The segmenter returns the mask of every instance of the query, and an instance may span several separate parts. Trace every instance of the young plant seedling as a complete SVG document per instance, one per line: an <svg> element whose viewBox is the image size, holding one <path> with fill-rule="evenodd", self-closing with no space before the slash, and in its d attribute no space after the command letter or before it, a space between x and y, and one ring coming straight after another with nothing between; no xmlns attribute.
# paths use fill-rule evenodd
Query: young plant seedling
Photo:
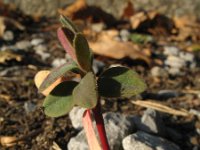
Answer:
<svg viewBox="0 0 200 150"><path fill-rule="evenodd" d="M40 71L35 77L35 81L39 91L43 93L46 97L43 104L44 109L44 113L48 116L53 117L59 117L65 115L76 105L81 107L86 108L86 110L83 116L83 124L90 149L98 149L109 150L109 147L106 135L105 130L102 114L101 112L100 97L111 98L129 98L144 91L146 89L146 85L136 72L125 67L116 67L110 68L105 71L97 78L94 73L92 69L93 55L90 49L87 41L83 34L80 32L78 30L69 19L61 15L60 20L62 26L57 31L58 38L61 44L67 53L72 57L73 63L68 63L64 64L59 67L54 69L50 72L51 71ZM99 134L100 144L95 136L94 130L92 126L92 115L96 122L98 134ZM81 78L81 82L71 81L70 79L72 74L80 74Z"/></svg>

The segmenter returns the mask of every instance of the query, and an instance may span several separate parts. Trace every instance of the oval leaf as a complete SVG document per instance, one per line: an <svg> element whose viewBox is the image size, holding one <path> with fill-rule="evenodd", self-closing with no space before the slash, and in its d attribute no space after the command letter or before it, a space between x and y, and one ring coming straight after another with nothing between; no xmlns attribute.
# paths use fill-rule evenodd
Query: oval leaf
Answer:
<svg viewBox="0 0 200 150"><path fill-rule="evenodd" d="M60 15L60 21L64 27L68 28L70 30L75 33L79 31L78 30L75 26L70 19L62 15Z"/></svg>
<svg viewBox="0 0 200 150"><path fill-rule="evenodd" d="M72 72L70 71L78 70L78 69L77 65L73 63L74 64L70 64L66 63L62 65L61 66L54 69L50 72L50 73L42 83L40 87L39 86L39 91L43 91L56 81L59 78L65 76L67 72ZM66 76L65 78L67 78Z"/></svg>
<svg viewBox="0 0 200 150"><path fill-rule="evenodd" d="M70 55L72 59L76 62L76 58L75 51L72 45L74 37L74 33L73 33L69 30L66 28L58 28L57 33L58 38L61 44L67 53Z"/></svg>
<svg viewBox="0 0 200 150"><path fill-rule="evenodd" d="M74 88L73 92L73 96L75 104L76 104L82 107L87 108L91 108L95 107L97 103L98 95L97 91L95 75L91 72L90 72L86 74L77 86L77 87Z"/></svg>
<svg viewBox="0 0 200 150"><path fill-rule="evenodd" d="M74 43L73 43L74 45L77 61L78 64L83 71L87 72L91 71L92 66L91 62L93 61L90 59L94 58L92 56L92 52L90 50L88 43L86 39L83 35L84 34L78 33L75 36Z"/></svg>
<svg viewBox="0 0 200 150"><path fill-rule="evenodd" d="M106 97L112 98L113 97L120 97L129 98L142 92L146 89L146 85L145 83L139 76L136 72L125 67L114 67L107 70L99 77L98 82L98 89L101 96Z"/></svg>
<svg viewBox="0 0 200 150"><path fill-rule="evenodd" d="M43 105L45 114L48 116L53 117L57 117L62 116L66 114L72 109L74 104L73 99L72 92L74 88L78 83L73 81L66 81L64 82L63 82L54 88L52 92L45 98Z"/></svg>

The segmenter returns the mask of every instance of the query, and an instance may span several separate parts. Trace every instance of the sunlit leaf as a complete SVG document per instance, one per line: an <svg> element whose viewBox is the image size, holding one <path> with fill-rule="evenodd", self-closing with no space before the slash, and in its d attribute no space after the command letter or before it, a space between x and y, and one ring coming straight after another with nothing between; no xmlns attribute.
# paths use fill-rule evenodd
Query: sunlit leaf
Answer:
<svg viewBox="0 0 200 150"><path fill-rule="evenodd" d="M72 44L73 46L74 33L69 30L70 29L64 28L59 28L57 31L57 35L59 40L61 44L65 50L71 57L76 63L76 58L74 46L73 48Z"/></svg>
<svg viewBox="0 0 200 150"><path fill-rule="evenodd" d="M77 62L81 69L87 72L91 71L92 54L91 53L88 43L86 39L83 35L84 34L78 33L75 36L74 42L74 46L77 60Z"/></svg>
<svg viewBox="0 0 200 150"><path fill-rule="evenodd" d="M54 88L52 92L45 98L43 105L45 114L48 116L53 117L57 117L62 116L68 113L72 108L74 104L73 99L72 92L74 88L78 83L73 81L66 81L64 82L63 82Z"/></svg>
<svg viewBox="0 0 200 150"><path fill-rule="evenodd" d="M60 15L60 21L64 27L68 28L69 29L73 32L75 33L79 31L78 30L75 26L70 19L62 15Z"/></svg>
<svg viewBox="0 0 200 150"><path fill-rule="evenodd" d="M107 70L99 77L98 82L98 89L101 96L106 97L120 97L129 98L142 92L146 89L146 85L136 72L125 67L114 67Z"/></svg>
<svg viewBox="0 0 200 150"><path fill-rule="evenodd" d="M97 91L95 75L91 72L88 72L83 78L77 86L78 87L75 87L73 92L73 96L75 103L76 104L82 107L87 108L91 108L95 107L97 103L98 95Z"/></svg>
<svg viewBox="0 0 200 150"><path fill-rule="evenodd" d="M39 91L43 91L56 81L57 79L63 76L67 75L67 72L72 72L70 71L78 70L78 66L77 68L76 64L72 63L73 64L67 64L68 63L61 65L61 66L54 69L53 69L50 73L45 79L42 83L40 87L39 86Z"/></svg>

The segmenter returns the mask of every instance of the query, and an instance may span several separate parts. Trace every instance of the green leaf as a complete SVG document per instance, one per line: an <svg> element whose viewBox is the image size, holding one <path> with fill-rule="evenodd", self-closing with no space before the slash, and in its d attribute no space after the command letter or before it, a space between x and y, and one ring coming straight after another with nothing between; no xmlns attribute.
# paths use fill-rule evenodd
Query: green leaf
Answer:
<svg viewBox="0 0 200 150"><path fill-rule="evenodd" d="M73 81L66 81L64 82L63 82L54 88L54 89L45 99L43 105L45 114L48 116L53 117L57 117L62 116L66 114L73 108L74 104L73 99L72 92L74 88L78 83Z"/></svg>
<svg viewBox="0 0 200 150"><path fill-rule="evenodd" d="M42 83L40 87L39 86L39 91L43 91L56 81L57 79L68 74L65 73L70 72L72 72L78 70L78 68L76 64L74 63L70 64L66 63L52 70L50 73Z"/></svg>
<svg viewBox="0 0 200 150"><path fill-rule="evenodd" d="M149 42L153 42L154 41L153 37L149 35L141 34L134 33L130 35L130 39L134 42L140 44L148 43Z"/></svg>
<svg viewBox="0 0 200 150"><path fill-rule="evenodd" d="M74 38L74 33L69 30L70 29L64 28L58 28L57 33L58 38L61 44L65 50L71 57L76 63L76 59L75 50L73 46L72 47Z"/></svg>
<svg viewBox="0 0 200 150"><path fill-rule="evenodd" d="M98 98L98 96L96 82L95 76L92 72L88 72L83 78L78 85L74 88L73 92L73 96L75 104L76 104L82 107L90 109L96 106Z"/></svg>
<svg viewBox="0 0 200 150"><path fill-rule="evenodd" d="M114 67L107 70L99 77L98 82L98 86L99 94L104 97L110 97L108 98L116 97L120 97L129 98L142 92L146 89L146 85L136 72L125 67Z"/></svg>
<svg viewBox="0 0 200 150"><path fill-rule="evenodd" d="M70 19L62 15L60 15L60 21L63 26L69 29L73 32L75 33L79 31L78 30L75 26Z"/></svg>
<svg viewBox="0 0 200 150"><path fill-rule="evenodd" d="M78 33L75 35L74 44L75 52L76 54L77 62L80 67L83 71L87 72L91 71L92 66L91 61L92 63L92 52L90 51L88 43L86 39L83 35L82 33Z"/></svg>

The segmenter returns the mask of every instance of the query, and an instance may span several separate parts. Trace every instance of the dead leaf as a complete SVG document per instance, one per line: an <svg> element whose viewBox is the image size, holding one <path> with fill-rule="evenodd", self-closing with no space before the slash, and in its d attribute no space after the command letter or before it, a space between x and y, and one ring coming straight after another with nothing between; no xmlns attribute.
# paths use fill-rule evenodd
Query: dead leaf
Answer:
<svg viewBox="0 0 200 150"><path fill-rule="evenodd" d="M4 20L4 17L0 17L0 37L2 37L6 28Z"/></svg>
<svg viewBox="0 0 200 150"><path fill-rule="evenodd" d="M52 149L55 150L62 150L58 144L54 141L53 144Z"/></svg>
<svg viewBox="0 0 200 150"><path fill-rule="evenodd" d="M0 51L0 63L5 63L12 60L15 60L19 62L22 61L22 56L14 53L11 51L7 51L9 50L5 51Z"/></svg>
<svg viewBox="0 0 200 150"><path fill-rule="evenodd" d="M16 142L14 142L18 139L16 137L12 136L0 136L0 142L2 146L9 147L16 145Z"/></svg>
<svg viewBox="0 0 200 150"><path fill-rule="evenodd" d="M160 36L161 35L168 35L174 33L174 30L175 26L173 20L164 15L160 14L156 11L151 11L143 12L145 11L141 12L140 12L134 15L130 18L130 22L133 29L136 29L141 32L146 33L150 33L154 35Z"/></svg>
<svg viewBox="0 0 200 150"><path fill-rule="evenodd" d="M108 57L116 59L121 59L125 57L128 57L132 59L140 59L144 61L149 65L151 64L151 61L149 57L148 57L141 51L139 46L131 42L127 42L119 41L115 40L118 31L114 30L110 30L106 31L103 31L97 35L97 40L95 41L89 41L90 48L92 49L94 53Z"/></svg>
<svg viewBox="0 0 200 150"><path fill-rule="evenodd" d="M90 111L91 110L86 110L83 115L83 120L82 118L84 128L86 135L89 147L90 147L90 150L102 150L98 141L94 130L91 116Z"/></svg>
<svg viewBox="0 0 200 150"><path fill-rule="evenodd" d="M61 14L65 16L73 18L73 15L80 10L85 8L86 7L86 3L85 0L76 0L76 2L75 2L71 5L63 9L58 9L59 14Z"/></svg>
<svg viewBox="0 0 200 150"><path fill-rule="evenodd" d="M134 12L134 7L132 3L133 2L128 1L127 6L125 7L123 11L122 18L129 18L133 15L135 11Z"/></svg>
<svg viewBox="0 0 200 150"><path fill-rule="evenodd" d="M151 108L156 110L159 111L170 114L180 116L189 116L189 113L187 111L177 110L174 109L160 103L152 101L146 101L138 100L136 101L132 101L133 104L148 108Z"/></svg>
<svg viewBox="0 0 200 150"><path fill-rule="evenodd" d="M199 35L200 29L200 24L197 23L197 19L193 16L185 16L181 17L174 17L173 20L178 30L178 35L171 38L174 40L179 41L183 41L189 37L192 38L193 41L197 41L200 37Z"/></svg>
<svg viewBox="0 0 200 150"><path fill-rule="evenodd" d="M0 94L0 98L1 98L8 102L12 99L10 95L2 94Z"/></svg>

